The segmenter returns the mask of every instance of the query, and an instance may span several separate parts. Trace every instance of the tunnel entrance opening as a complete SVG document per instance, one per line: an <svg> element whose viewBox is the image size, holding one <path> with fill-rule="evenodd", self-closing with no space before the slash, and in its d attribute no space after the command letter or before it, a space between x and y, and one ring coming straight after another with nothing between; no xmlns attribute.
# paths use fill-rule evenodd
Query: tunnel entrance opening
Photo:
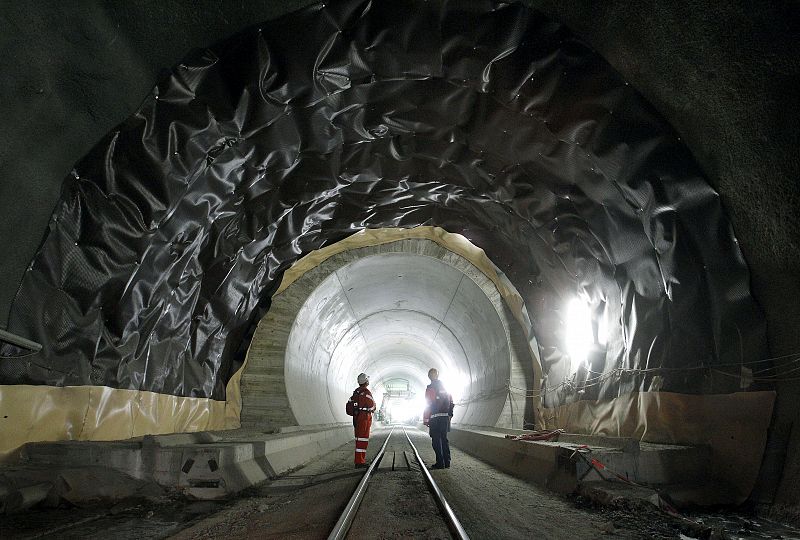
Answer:
<svg viewBox="0 0 800 540"><path fill-rule="evenodd" d="M315 263L273 297L273 305L255 333L241 379L242 425L311 425L347 422L344 405L356 384L356 375L367 372L378 404L407 421L421 415L428 370L434 366L457 403L453 421L465 424L519 428L535 425L534 402L538 356L504 296L486 273L467 258L428 238L419 237L419 232L433 228L387 229L384 243L351 247ZM492 265L481 251L458 235L449 235L484 257L483 265ZM525 306L515 301L512 308L522 315ZM513 289L503 291L513 296Z"/></svg>
<svg viewBox="0 0 800 540"><path fill-rule="evenodd" d="M425 406L424 394L419 389L414 387L408 379L396 378L384 378L378 386L372 390L378 404L377 419L388 424L396 423L413 424L419 421Z"/></svg>

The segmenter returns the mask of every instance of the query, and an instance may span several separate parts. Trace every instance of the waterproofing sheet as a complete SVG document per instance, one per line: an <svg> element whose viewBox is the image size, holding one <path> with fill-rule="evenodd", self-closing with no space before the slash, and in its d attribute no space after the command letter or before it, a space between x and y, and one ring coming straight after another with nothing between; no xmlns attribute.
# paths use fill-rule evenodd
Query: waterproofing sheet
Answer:
<svg viewBox="0 0 800 540"><path fill-rule="evenodd" d="M654 389L684 393L727 392L740 388L737 377L711 377L709 369L764 357L764 322L749 292L747 271L718 197L666 122L601 58L562 26L521 5L474 1L347 1L322 4L256 27L184 60L146 99L139 111L102 140L66 179L45 238L23 279L11 312L9 330L43 344L42 352L19 358L10 353L0 363L0 383L62 386L91 385L224 400L226 383L241 364L249 339L284 271L302 255L366 228L434 225L462 235L481 248L514 285L526 303L542 358L545 407ZM593 385L581 390L565 352L565 307L572 297L581 297L609 331L589 356Z"/></svg>

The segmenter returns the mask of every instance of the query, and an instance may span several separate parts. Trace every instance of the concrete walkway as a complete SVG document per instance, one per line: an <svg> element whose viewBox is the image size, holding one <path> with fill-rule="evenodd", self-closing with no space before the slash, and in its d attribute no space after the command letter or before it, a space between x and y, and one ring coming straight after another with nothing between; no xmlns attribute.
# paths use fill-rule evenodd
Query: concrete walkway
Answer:
<svg viewBox="0 0 800 540"><path fill-rule="evenodd" d="M19 511L39 503L46 498L64 499L73 504L99 499L117 500L143 493L153 493L161 490L176 491L196 499L216 499L223 498L303 465L353 439L352 426L345 424L284 428L270 433L253 429L149 436L121 441L64 441L27 444L22 451L19 464L0 467L0 508L9 511Z"/></svg>

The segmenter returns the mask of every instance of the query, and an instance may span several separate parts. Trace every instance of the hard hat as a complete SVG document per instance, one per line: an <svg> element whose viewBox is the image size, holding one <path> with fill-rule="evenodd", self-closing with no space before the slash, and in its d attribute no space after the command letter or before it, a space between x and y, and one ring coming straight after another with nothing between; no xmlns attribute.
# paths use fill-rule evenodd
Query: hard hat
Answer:
<svg viewBox="0 0 800 540"><path fill-rule="evenodd" d="M431 381L436 380L438 379L439 375L438 370L434 368L431 368L428 372L428 376Z"/></svg>
<svg viewBox="0 0 800 540"><path fill-rule="evenodd" d="M364 373L360 373L357 378L358 384L361 385L365 384L369 382L369 377L368 375Z"/></svg>

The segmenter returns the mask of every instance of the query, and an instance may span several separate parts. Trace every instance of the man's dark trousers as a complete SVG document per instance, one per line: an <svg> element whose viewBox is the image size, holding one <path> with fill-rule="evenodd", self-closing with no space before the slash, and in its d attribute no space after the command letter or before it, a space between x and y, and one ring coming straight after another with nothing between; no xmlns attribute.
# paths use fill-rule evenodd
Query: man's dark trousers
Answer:
<svg viewBox="0 0 800 540"><path fill-rule="evenodd" d="M446 467L450 465L450 452L447 434L449 430L449 426L450 418L446 416L442 417L431 418L429 422L429 432L432 439L432 443L433 449L436 455L436 465L442 467Z"/></svg>

